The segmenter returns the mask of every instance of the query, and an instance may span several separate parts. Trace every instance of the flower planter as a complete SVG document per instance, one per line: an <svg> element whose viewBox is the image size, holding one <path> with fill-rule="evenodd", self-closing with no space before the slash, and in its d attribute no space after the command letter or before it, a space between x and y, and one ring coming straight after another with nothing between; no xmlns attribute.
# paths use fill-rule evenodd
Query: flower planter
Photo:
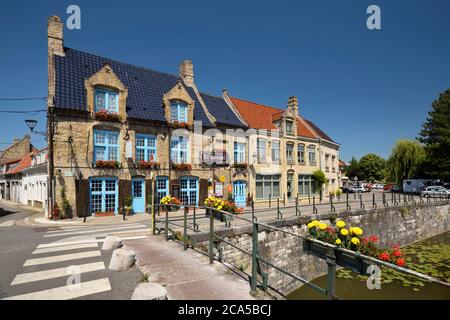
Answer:
<svg viewBox="0 0 450 320"><path fill-rule="evenodd" d="M336 258L336 263L337 265L351 270L358 274L363 275L371 275L367 273L367 269L371 264L358 257L352 255L338 250L333 250ZM311 241L305 238L303 242L303 247L304 251L308 253L316 256L322 259L327 259L327 253L330 247Z"/></svg>

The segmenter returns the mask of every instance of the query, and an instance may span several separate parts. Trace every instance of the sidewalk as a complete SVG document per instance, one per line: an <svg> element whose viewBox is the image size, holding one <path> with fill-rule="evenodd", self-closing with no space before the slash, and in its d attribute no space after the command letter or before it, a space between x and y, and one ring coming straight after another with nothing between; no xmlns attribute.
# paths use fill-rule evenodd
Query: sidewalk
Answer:
<svg viewBox="0 0 450 320"><path fill-rule="evenodd" d="M139 222L144 222L151 221L151 216L148 214L137 214L130 216L126 216L126 220L123 220L123 216L121 215L102 217L87 217L85 222L83 222L84 218L74 217L76 218L61 220L57 220L53 221L40 215L35 215L28 218L28 221L24 221L31 225L54 225L61 226L68 225L66 226L83 225L122 225L131 224Z"/></svg>
<svg viewBox="0 0 450 320"><path fill-rule="evenodd" d="M166 287L170 299L175 300L254 300L254 298L250 293L250 287L248 282L218 262L210 265L207 257L192 250L183 251L183 247L172 241L167 242L160 236L150 236L143 240L127 240L123 241L124 247L131 250L136 254L137 265L143 274L149 275L149 282L158 283Z"/></svg>

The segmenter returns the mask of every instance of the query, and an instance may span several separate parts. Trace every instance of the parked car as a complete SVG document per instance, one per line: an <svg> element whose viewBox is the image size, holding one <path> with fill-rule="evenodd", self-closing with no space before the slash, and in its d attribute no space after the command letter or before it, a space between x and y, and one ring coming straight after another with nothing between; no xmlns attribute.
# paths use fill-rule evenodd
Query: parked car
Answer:
<svg viewBox="0 0 450 320"><path fill-rule="evenodd" d="M386 184L385 186L384 184L383 190L386 191L391 191L392 187L393 189L394 184Z"/></svg>
<svg viewBox="0 0 450 320"><path fill-rule="evenodd" d="M366 189L364 187L360 186L356 187L349 187L348 190L349 193L361 193L366 192Z"/></svg>
<svg viewBox="0 0 450 320"><path fill-rule="evenodd" d="M382 184L374 184L372 188L373 189L378 190L382 190L384 189L384 185Z"/></svg>
<svg viewBox="0 0 450 320"><path fill-rule="evenodd" d="M390 191L394 193L401 193L402 191L402 187L398 185L393 185Z"/></svg>
<svg viewBox="0 0 450 320"><path fill-rule="evenodd" d="M422 196L427 198L434 197L449 197L450 195L450 190L447 189L441 186L429 186L431 187L426 187L424 191L420 192Z"/></svg>

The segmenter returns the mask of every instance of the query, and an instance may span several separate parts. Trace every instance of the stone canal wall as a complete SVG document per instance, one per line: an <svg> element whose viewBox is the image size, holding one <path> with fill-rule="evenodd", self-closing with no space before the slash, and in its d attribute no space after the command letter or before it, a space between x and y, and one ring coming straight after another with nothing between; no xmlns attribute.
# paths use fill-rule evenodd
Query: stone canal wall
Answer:
<svg viewBox="0 0 450 320"><path fill-rule="evenodd" d="M306 224L313 218L331 224L337 217L354 226L362 226L365 235L378 235L380 239L380 244L385 246L396 244L403 246L437 235L450 230L450 204L430 203L347 212L323 214L305 217L296 217L278 220L270 224L293 233L305 235L307 231ZM306 279L311 280L326 273L327 267L324 261L304 252L302 242L300 238L260 226L258 237L260 256L280 267ZM216 233L234 244L250 252L252 251L252 226L226 229ZM227 244L221 242L223 260L250 274L251 270L251 257ZM288 293L302 285L298 282L280 272L262 265L263 271L269 274L269 285L284 294ZM194 238L200 247L207 248L207 238L201 235Z"/></svg>

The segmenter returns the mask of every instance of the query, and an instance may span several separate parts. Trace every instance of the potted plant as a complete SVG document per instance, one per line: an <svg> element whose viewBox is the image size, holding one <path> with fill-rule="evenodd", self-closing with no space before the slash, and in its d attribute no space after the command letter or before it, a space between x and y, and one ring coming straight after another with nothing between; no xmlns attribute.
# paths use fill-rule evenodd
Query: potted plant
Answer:
<svg viewBox="0 0 450 320"><path fill-rule="evenodd" d="M128 216L132 214L132 208L133 198L131 196L127 196L124 200L124 204L127 217Z"/></svg>
<svg viewBox="0 0 450 320"><path fill-rule="evenodd" d="M160 203L163 207L163 210L168 209L168 211L175 212L179 210L181 203L182 202L178 199L169 195L167 196L166 196L161 199Z"/></svg>
<svg viewBox="0 0 450 320"><path fill-rule="evenodd" d="M72 208L69 201L66 196L66 188L67 187L63 186L60 191L61 198L62 200L61 207L62 211L60 213L61 219L64 219L68 217Z"/></svg>
<svg viewBox="0 0 450 320"><path fill-rule="evenodd" d="M52 211L53 219L54 220L58 220L60 217L60 212L59 208L57 204L56 203L53 207Z"/></svg>
<svg viewBox="0 0 450 320"><path fill-rule="evenodd" d="M105 110L101 110L95 113L95 119L100 121L119 122L121 121L121 118L119 114L118 113L110 112L109 112Z"/></svg>

